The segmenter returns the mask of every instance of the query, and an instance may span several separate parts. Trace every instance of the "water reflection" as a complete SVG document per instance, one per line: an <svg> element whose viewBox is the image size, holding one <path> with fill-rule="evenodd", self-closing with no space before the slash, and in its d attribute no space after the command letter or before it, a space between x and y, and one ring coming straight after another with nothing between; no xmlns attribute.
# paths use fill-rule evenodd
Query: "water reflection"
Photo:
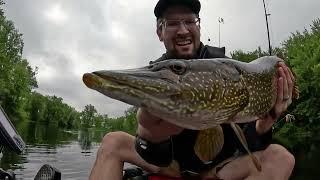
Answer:
<svg viewBox="0 0 320 180"><path fill-rule="evenodd" d="M82 129L78 131L78 138L77 140L79 144L82 151L82 153L86 154L91 153L91 149L94 147L98 146L102 138L106 132L105 131L105 130L86 129L85 129Z"/></svg>
<svg viewBox="0 0 320 180"><path fill-rule="evenodd" d="M33 122L28 122L30 123L26 123L18 124L18 130L26 143L31 145L44 144L55 147L57 145L65 144L76 139L77 138L77 134L66 131L63 131L58 128L57 125L53 124L44 124Z"/></svg>
<svg viewBox="0 0 320 180"><path fill-rule="evenodd" d="M80 146L84 153L85 151L86 153L86 151L91 149L91 146L92 136L89 135L91 135L87 129L85 129L80 131L79 132L78 137L78 141Z"/></svg>
<svg viewBox="0 0 320 180"><path fill-rule="evenodd" d="M6 170L9 169L13 169L16 174L18 179L33 179L36 173L43 164L49 164L62 171L62 179L87 179L92 166L95 159L95 155L102 137L106 133L105 130L94 130L82 129L77 131L69 130L61 130L56 125L46 124L41 124L33 122L21 123L15 126L27 145L25 150L22 154L18 155L7 150L4 151L0 163L0 167Z"/></svg>

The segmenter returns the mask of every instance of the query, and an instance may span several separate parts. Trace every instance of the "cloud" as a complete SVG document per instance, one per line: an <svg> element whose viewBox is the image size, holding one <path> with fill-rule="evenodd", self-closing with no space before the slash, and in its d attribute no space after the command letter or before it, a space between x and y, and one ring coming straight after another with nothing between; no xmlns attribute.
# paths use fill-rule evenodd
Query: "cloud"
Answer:
<svg viewBox="0 0 320 180"><path fill-rule="evenodd" d="M67 19L67 15L64 13L63 9L62 9L60 4L53 4L55 5L51 5L53 6L45 12L45 16L50 20L55 23L60 24L64 24L64 23Z"/></svg>
<svg viewBox="0 0 320 180"><path fill-rule="evenodd" d="M24 55L33 67L39 67L39 72L37 76L39 87L38 91L44 94L55 95L63 98L65 102L80 110L87 104L93 104L100 113L112 116L118 116L122 114L128 105L104 96L86 87L81 80L83 73L104 69L120 69L131 68L145 65L151 60L158 58L165 50L163 46L159 41L155 32L155 18L153 14L153 8L158 0L141 0L137 1L127 0L112 1L108 0L70 0L66 1L62 0L53 1L49 0L31 0L27 1L11 0L5 4L5 11L8 18L14 21L15 25L23 35L25 45ZM223 17L225 21L221 26L221 46L226 46L228 53L236 49L252 50L260 46L267 50L267 40L263 6L262 1L250 0L243 1L235 0L202 0L202 9L200 15L202 19L201 27L202 41L218 47L219 31L218 17ZM301 1L297 0L288 0L276 1L266 0L269 14L271 13L270 24L272 43L278 45L287 38L293 31L302 30L310 24L312 20L320 16L316 7L320 7L320 1L316 0ZM211 41L207 42L209 37Z"/></svg>

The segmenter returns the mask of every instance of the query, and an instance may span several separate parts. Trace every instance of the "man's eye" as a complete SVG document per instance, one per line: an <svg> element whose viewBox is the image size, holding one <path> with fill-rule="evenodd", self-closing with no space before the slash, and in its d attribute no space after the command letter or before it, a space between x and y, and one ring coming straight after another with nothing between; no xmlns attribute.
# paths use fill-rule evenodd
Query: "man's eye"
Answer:
<svg viewBox="0 0 320 180"><path fill-rule="evenodd" d="M195 20L187 20L186 19L185 24L190 25L195 23Z"/></svg>
<svg viewBox="0 0 320 180"><path fill-rule="evenodd" d="M167 21L167 26L177 26L181 23L179 21Z"/></svg>

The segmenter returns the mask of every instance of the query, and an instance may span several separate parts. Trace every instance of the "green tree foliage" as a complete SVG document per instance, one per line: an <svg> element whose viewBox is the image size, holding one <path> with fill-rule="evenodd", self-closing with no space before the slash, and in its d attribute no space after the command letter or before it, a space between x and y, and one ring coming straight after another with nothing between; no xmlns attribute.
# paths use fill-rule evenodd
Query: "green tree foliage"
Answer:
<svg viewBox="0 0 320 180"><path fill-rule="evenodd" d="M104 116L99 114L94 118L94 127L100 129L102 128L105 121Z"/></svg>
<svg viewBox="0 0 320 180"><path fill-rule="evenodd" d="M89 104L90 105L86 105L84 109L81 113L80 120L81 118L81 127L82 127L86 128L91 127L95 125L95 120L97 117L97 111L93 105Z"/></svg>
<svg viewBox="0 0 320 180"><path fill-rule="evenodd" d="M251 52L249 51L250 52L245 52L242 50L238 50L231 52L231 55L232 59L240 60L241 61L245 62L249 62L263 56L267 56L268 54L268 52L264 51L262 51L261 47L258 47L258 49Z"/></svg>
<svg viewBox="0 0 320 180"><path fill-rule="evenodd" d="M309 31L306 29L302 32L294 32L283 44L285 58L294 71L300 90L300 98L298 102L294 103L290 110L295 115L297 120L294 122L294 126L290 128L291 132L283 133L283 129L279 130L279 134L282 133L282 136L279 135L279 140L291 140L285 145L291 145L296 143L296 146L292 146L291 149L294 153L298 162L296 167L295 176L297 177L301 176L301 180L306 176L303 172L307 171L310 177L317 177L314 175L319 174L317 168L318 161L320 150L320 100L320 52L320 19L318 18L311 23ZM294 129L295 134L291 134Z"/></svg>
<svg viewBox="0 0 320 180"><path fill-rule="evenodd" d="M138 122L136 118L136 114L138 109L137 107L130 107L129 109L125 111L125 115L126 119L124 126L125 127L127 132L133 135L137 133L136 132L138 124L137 122Z"/></svg>
<svg viewBox="0 0 320 180"><path fill-rule="evenodd" d="M297 32L292 34L290 38L284 43L286 56L290 65L293 69L296 75L297 80L301 93L301 97L299 102L294 110L295 114L299 116L299 119L303 120L303 124L315 125L319 126L320 124L319 120L320 120L320 62L320 19L315 19L312 24L309 31L306 29L302 32Z"/></svg>
<svg viewBox="0 0 320 180"><path fill-rule="evenodd" d="M245 52L242 50L236 50L232 52L231 51L231 55L232 59L234 59L245 62L251 62L251 61L256 59L260 57L267 56L269 55L269 52L267 51L262 50L261 47L258 47L257 49L251 52L252 51ZM272 53L273 51L273 55L275 55L281 58L285 57L284 56L284 52L283 48L281 48L275 47L277 48L273 48Z"/></svg>
<svg viewBox="0 0 320 180"><path fill-rule="evenodd" d="M133 135L136 133L137 127L137 121L136 116L137 108L135 107L131 107L125 111L125 115L120 117L114 118L110 118L106 115L102 116L100 115L96 116L103 119L99 119L99 120L97 124L102 123L100 125L101 128L107 129L105 130L109 132L114 131L123 131ZM94 119L97 120L97 118ZM97 125L95 126L98 127Z"/></svg>
<svg viewBox="0 0 320 180"><path fill-rule="evenodd" d="M63 99L55 96L44 96L41 94L36 92L32 92L28 101L28 103L26 106L26 110L29 114L29 118L31 121L40 122L43 124L48 124L55 125L58 127L70 129L79 126L80 118L80 113L78 112L73 108L63 102Z"/></svg>
<svg viewBox="0 0 320 180"><path fill-rule="evenodd" d="M124 116L119 117L115 118L109 118L108 115L103 115L99 114L93 105L90 104L85 106L84 110L80 113L80 117L81 121L80 126L83 130L83 128L105 129L106 132L115 131L122 131L127 132L131 134L135 134L136 132L137 126L137 122L136 115L137 109L136 107L132 107L126 110Z"/></svg>
<svg viewBox="0 0 320 180"><path fill-rule="evenodd" d="M16 30L12 21L7 20L5 16L1 7L0 8L0 73L0 103L4 108L10 117L17 117L20 115L24 114L23 107L33 87L37 87L37 84L35 76L36 72L29 65L26 59L22 58L23 45L22 35ZM0 1L0 5L4 4L3 1Z"/></svg>
<svg viewBox="0 0 320 180"><path fill-rule="evenodd" d="M33 121L39 122L40 121L44 121L45 114L47 111L47 98L44 96L36 92L33 92L29 99L29 104L27 107L27 109L30 114L29 113L29 118Z"/></svg>

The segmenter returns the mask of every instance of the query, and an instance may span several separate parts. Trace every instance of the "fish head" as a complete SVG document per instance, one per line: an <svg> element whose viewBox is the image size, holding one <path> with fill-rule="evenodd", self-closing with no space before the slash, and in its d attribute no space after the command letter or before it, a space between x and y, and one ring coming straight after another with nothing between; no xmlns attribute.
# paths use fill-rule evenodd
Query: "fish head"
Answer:
<svg viewBox="0 0 320 180"><path fill-rule="evenodd" d="M234 68L220 61L204 60L191 60L171 59L140 68L124 70L108 70L98 71L91 73L87 73L83 75L83 82L90 88L96 90L107 96L132 105L145 108L154 115L186 128L199 129L198 125L200 121L204 123L200 126L207 127L206 125L212 118L212 116L219 116L223 107L228 105L226 101L227 92L225 90L227 81L240 81L239 72ZM210 124L215 125L222 122L217 122L211 121Z"/></svg>

